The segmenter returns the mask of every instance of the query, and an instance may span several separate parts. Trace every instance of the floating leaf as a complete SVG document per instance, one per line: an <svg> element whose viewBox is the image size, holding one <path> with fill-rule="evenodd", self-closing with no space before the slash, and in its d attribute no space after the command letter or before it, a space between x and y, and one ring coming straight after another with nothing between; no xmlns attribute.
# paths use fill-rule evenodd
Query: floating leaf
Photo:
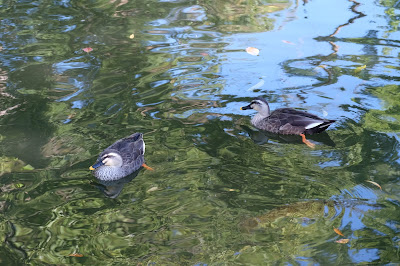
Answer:
<svg viewBox="0 0 400 266"><path fill-rule="evenodd" d="M333 230L339 235L344 236L342 232L337 228L333 227Z"/></svg>
<svg viewBox="0 0 400 266"><path fill-rule="evenodd" d="M94 48L89 47L85 47L87 48L83 48L82 50L87 53L88 53L94 50L92 49Z"/></svg>
<svg viewBox="0 0 400 266"><path fill-rule="evenodd" d="M74 113L70 114L67 116L67 119L71 119L75 117L77 115Z"/></svg>
<svg viewBox="0 0 400 266"><path fill-rule="evenodd" d="M83 255L82 254L74 253L72 254L68 255L70 256L75 257L83 257Z"/></svg>
<svg viewBox="0 0 400 266"><path fill-rule="evenodd" d="M349 239L342 239L335 241L336 243L345 244L349 242Z"/></svg>
<svg viewBox="0 0 400 266"><path fill-rule="evenodd" d="M15 183L17 184L14 184L16 188L20 188L24 187L24 184L20 183Z"/></svg>
<svg viewBox="0 0 400 266"><path fill-rule="evenodd" d="M264 80L260 80L258 83L246 90L248 91L252 91L256 90L260 88L264 85L265 81Z"/></svg>
<svg viewBox="0 0 400 266"><path fill-rule="evenodd" d="M356 73L358 73L362 70L366 68L366 65L361 66L357 67L354 71Z"/></svg>
<svg viewBox="0 0 400 266"><path fill-rule="evenodd" d="M382 189L382 187L377 183L373 181L368 180L365 182L368 182L380 188L381 191Z"/></svg>
<svg viewBox="0 0 400 266"><path fill-rule="evenodd" d="M259 55L259 49L252 47L247 47L246 50L247 53L251 55L255 56Z"/></svg>
<svg viewBox="0 0 400 266"><path fill-rule="evenodd" d="M239 189L229 188L222 188L223 191L236 192L240 192L240 190Z"/></svg>
<svg viewBox="0 0 400 266"><path fill-rule="evenodd" d="M22 169L23 170L30 171L34 170L34 167L29 164L25 165Z"/></svg>
<svg viewBox="0 0 400 266"><path fill-rule="evenodd" d="M159 190L158 189L158 187L156 186L154 187L153 187L147 190L147 192L151 192Z"/></svg>
<svg viewBox="0 0 400 266"><path fill-rule="evenodd" d="M295 45L295 44L289 41L283 40L281 41L287 44L294 45Z"/></svg>
<svg viewBox="0 0 400 266"><path fill-rule="evenodd" d="M132 33L129 37L130 39L134 39L135 35L133 34Z"/></svg>

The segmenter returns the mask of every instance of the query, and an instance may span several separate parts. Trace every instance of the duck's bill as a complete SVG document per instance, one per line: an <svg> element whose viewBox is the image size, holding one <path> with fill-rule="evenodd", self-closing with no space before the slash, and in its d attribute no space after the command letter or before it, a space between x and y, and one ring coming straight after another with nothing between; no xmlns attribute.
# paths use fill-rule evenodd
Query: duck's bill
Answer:
<svg viewBox="0 0 400 266"><path fill-rule="evenodd" d="M102 161L98 162L95 164L89 167L90 170L94 170L99 167L103 165L104 165Z"/></svg>
<svg viewBox="0 0 400 266"><path fill-rule="evenodd" d="M242 110L252 109L250 106L250 105L242 107L239 109Z"/></svg>

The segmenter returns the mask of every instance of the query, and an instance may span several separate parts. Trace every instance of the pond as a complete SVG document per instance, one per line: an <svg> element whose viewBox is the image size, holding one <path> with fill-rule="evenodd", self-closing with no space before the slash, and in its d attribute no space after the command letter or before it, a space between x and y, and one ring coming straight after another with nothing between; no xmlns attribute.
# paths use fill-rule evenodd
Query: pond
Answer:
<svg viewBox="0 0 400 266"><path fill-rule="evenodd" d="M400 5L397 1L313 0L236 0L214 1L168 0L100 1L58 0L16 1L0 0L0 237L0 265L65 265L281 265L378 264L399 263L400 223L400 120L399 24ZM267 135L253 127L250 121L255 112L239 110L259 95L269 101L271 108L292 107L329 119L338 120L323 134L314 135L309 138L317 146L312 149L303 144L299 136ZM143 132L146 145L145 161L153 170L142 169L118 182L106 183L97 181L89 170L101 151L117 140L135 132ZM258 56L245 52L248 46L259 50Z"/></svg>

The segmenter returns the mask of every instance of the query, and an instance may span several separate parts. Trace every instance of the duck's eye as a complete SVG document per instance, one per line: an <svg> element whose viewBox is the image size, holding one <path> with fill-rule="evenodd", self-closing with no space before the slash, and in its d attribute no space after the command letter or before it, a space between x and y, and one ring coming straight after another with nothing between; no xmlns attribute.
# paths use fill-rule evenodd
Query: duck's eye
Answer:
<svg viewBox="0 0 400 266"><path fill-rule="evenodd" d="M102 159L103 160L113 157L112 155L107 154L103 156Z"/></svg>

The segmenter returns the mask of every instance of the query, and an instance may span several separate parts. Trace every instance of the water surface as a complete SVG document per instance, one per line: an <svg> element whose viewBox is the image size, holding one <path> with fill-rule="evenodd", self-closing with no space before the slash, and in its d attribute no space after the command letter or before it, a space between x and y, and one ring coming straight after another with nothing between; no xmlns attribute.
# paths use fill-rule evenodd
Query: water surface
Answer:
<svg viewBox="0 0 400 266"><path fill-rule="evenodd" d="M162 1L38 1L0 1L0 237L0 265L40 264L177 265L263 265L268 264L315 265L378 264L399 263L400 184L399 145L400 117L398 4L393 1L289 1ZM302 144L300 137L284 137L262 134L250 125L251 113L239 110L256 96L265 97L273 108L294 107L337 121L326 133L310 138L317 146L313 150ZM88 169L101 151L115 141L134 132L143 132L146 143L146 161L155 171L142 170L116 184L98 183ZM260 56L252 56L244 51L248 46L260 49ZM335 243L341 239L350 239L347 244ZM333 227L340 229L344 236L335 233ZM375 181L382 189L366 181Z"/></svg>

